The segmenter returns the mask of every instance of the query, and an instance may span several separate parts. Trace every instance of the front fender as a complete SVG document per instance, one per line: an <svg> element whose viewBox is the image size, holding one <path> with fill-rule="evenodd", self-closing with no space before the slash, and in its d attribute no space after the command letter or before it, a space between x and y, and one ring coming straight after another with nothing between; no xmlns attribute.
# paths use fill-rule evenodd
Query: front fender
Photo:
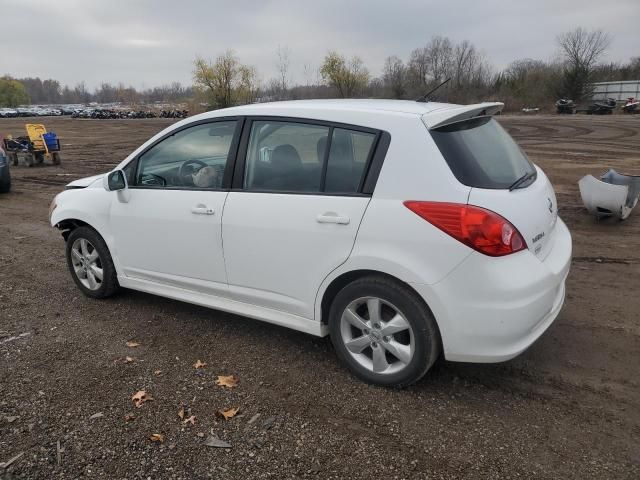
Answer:
<svg viewBox="0 0 640 480"><path fill-rule="evenodd" d="M56 227L66 220L76 220L87 224L96 230L102 237L105 241L113 257L114 255L114 248L113 237L110 233L109 224L109 215L111 200L113 195L101 188L84 188L67 190L59 194L55 199L56 207L51 214L50 221L51 226Z"/></svg>

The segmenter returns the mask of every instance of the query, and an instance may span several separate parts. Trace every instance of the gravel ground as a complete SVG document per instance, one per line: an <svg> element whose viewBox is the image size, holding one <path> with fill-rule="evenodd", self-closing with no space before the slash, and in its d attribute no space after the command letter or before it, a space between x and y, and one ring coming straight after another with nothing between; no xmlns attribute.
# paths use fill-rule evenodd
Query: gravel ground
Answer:
<svg viewBox="0 0 640 480"><path fill-rule="evenodd" d="M586 173L599 174L610 166L625 172L640 174L640 117L503 116L500 120L555 183L561 214L574 235L574 257L565 307L549 331L522 356L503 364L481 365L440 362L418 385L399 391L368 386L353 378L337 361L329 341L244 318L128 290L105 302L82 297L66 269L61 235L47 225L47 208L52 197L70 180L109 169L149 136L169 124L169 120L94 120L46 119L47 126L63 138L63 163L60 167L13 168L14 192L0 196L0 463L23 454L0 472L0 479L91 478L136 479L235 479L274 478L371 479L466 479L487 478L640 479L640 210L623 223L595 222L582 208L576 181ZM20 133L24 120L0 120L0 133ZM218 375L235 375L240 381L235 389L216 385ZM137 409L130 398L142 389L154 398ZM239 406L238 415L227 420L217 417L216 411ZM230 443L231 449L205 445L212 437ZM185 418L195 415L194 425L179 418L181 409ZM152 434L162 434L164 442L151 441ZM208 365L194 369L197 359Z"/></svg>

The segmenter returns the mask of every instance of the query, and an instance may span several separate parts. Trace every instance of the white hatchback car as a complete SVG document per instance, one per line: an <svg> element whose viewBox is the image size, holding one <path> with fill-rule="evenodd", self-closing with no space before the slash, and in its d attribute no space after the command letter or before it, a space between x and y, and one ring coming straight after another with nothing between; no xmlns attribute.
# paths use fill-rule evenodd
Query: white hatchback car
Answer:
<svg viewBox="0 0 640 480"><path fill-rule="evenodd" d="M503 107L499 102L466 106L406 101L364 100L319 100L258 104L213 111L178 122L151 138L108 174L74 181L52 201L50 222L64 233L69 268L76 284L88 297L108 298L120 286L235 313L320 336L330 334L339 358L360 378L376 384L403 386L421 379L440 354L451 361L498 362L520 354L546 330L562 308L571 256L571 236L558 215L554 191L544 172L534 165L491 115Z"/></svg>

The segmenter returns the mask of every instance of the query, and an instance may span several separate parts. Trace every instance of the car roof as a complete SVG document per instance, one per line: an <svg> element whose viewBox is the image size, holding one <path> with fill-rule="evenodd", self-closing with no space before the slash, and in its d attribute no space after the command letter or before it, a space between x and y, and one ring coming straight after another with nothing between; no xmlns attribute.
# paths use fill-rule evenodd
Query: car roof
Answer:
<svg viewBox="0 0 640 480"><path fill-rule="evenodd" d="M325 112L363 112L378 113L423 115L437 110L457 107L459 105L433 102L419 102L407 100L360 99L321 99L317 100L298 100L257 103L208 112L202 116L239 115L258 115L277 112L280 116L289 113L294 117L302 112L312 113Z"/></svg>
<svg viewBox="0 0 640 480"><path fill-rule="evenodd" d="M211 111L192 117L187 121L201 120L223 116L262 115L273 115L289 117L325 118L343 114L372 114L379 118L380 115L393 116L401 115L406 116L421 117L426 126L431 129L448 122L478 115L493 114L497 113L505 106L499 102L489 102L467 105L433 102L421 102L406 100L363 99L321 99L316 100L299 100L257 103Z"/></svg>

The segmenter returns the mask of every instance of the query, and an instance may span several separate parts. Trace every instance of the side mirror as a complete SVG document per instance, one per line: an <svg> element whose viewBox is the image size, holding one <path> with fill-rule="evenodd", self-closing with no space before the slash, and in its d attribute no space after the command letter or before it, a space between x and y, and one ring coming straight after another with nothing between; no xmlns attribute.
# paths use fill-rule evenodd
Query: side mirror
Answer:
<svg viewBox="0 0 640 480"><path fill-rule="evenodd" d="M127 188L127 183L125 173L121 170L116 170L111 172L104 178L103 183L105 190L110 191L116 191L123 190Z"/></svg>

